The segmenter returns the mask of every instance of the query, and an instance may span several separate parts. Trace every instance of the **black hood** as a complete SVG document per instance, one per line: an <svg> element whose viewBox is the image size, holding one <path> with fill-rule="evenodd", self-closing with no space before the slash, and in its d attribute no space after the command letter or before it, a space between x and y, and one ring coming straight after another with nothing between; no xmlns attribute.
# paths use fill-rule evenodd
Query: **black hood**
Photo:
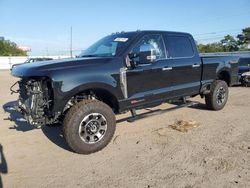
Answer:
<svg viewBox="0 0 250 188"><path fill-rule="evenodd" d="M86 58L77 58L73 59L73 58L44 61L32 63L28 63L22 64L18 66L13 67L11 74L14 76L19 77L41 76L46 76L53 71L69 69L80 69L84 68L85 69L89 67L98 66L96 65L107 63L114 59L113 57L90 57Z"/></svg>

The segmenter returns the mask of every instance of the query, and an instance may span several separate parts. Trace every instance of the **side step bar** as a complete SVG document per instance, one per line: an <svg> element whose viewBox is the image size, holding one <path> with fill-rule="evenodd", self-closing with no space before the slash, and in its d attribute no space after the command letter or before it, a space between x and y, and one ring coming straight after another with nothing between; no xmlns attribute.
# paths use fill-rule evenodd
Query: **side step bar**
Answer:
<svg viewBox="0 0 250 188"><path fill-rule="evenodd" d="M161 110L162 109L158 109L143 113L139 114L136 114L136 110L134 109L131 110L131 117L125 118L118 120L117 119L117 123L120 123L124 121L130 122L130 123L144 118L151 117L153 116L162 114L168 112L176 110L180 108L192 106L199 104L199 102L187 101L185 99L184 103L178 104L176 106Z"/></svg>

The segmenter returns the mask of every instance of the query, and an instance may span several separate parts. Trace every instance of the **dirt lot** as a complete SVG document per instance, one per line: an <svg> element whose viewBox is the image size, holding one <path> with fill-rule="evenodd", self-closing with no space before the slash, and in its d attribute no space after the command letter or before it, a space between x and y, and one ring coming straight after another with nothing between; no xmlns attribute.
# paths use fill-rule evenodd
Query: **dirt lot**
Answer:
<svg viewBox="0 0 250 188"><path fill-rule="evenodd" d="M89 155L77 155L69 150L62 137L62 126L41 128L36 130L22 122L17 125L13 122L4 119L8 117L10 113L4 112L3 106L15 100L18 96L9 94L9 88L15 79L9 75L9 71L0 71L1 96L0 101L1 106L0 113L0 143L2 147L0 159L0 171L4 187L112 187L250 187L250 88L236 87L230 88L230 96L227 106L221 111L216 112L206 110L202 104L192 107L184 108L137 121L133 123L123 122L119 123L114 137L110 144L100 152ZM169 127L177 120L190 120L195 121L200 125L185 132L180 132ZM117 116L117 119L124 118L130 114ZM191 99L204 103L204 101L198 98ZM165 104L158 108L165 108L171 105Z"/></svg>

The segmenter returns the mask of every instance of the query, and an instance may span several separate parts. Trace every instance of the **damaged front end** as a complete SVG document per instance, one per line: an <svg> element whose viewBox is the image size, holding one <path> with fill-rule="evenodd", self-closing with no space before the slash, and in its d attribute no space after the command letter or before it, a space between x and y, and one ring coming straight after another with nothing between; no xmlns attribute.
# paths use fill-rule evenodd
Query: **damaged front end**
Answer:
<svg viewBox="0 0 250 188"><path fill-rule="evenodd" d="M47 78L23 78L11 87L11 91L15 93L19 93L19 97L17 107L16 106L17 111L21 112L28 123L37 127L41 127L43 125L55 123L57 118L52 112L53 102L53 95L51 83L49 79ZM13 87L14 88L16 84L20 85L18 90L14 90Z"/></svg>
<svg viewBox="0 0 250 188"><path fill-rule="evenodd" d="M241 83L245 86L250 87L250 72L246 72L242 74L240 80Z"/></svg>

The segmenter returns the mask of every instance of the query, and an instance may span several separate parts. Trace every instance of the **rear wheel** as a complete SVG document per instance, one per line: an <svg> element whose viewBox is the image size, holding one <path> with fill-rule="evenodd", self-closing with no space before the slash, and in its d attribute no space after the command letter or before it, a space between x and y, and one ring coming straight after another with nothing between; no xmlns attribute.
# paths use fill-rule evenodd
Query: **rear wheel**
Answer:
<svg viewBox="0 0 250 188"><path fill-rule="evenodd" d="M84 154L88 154L99 151L103 148L109 143L112 138L115 131L116 125L115 115L110 107L104 103L96 100L84 100L71 108L65 117L64 124L64 133L65 139L70 148L77 153Z"/></svg>
<svg viewBox="0 0 250 188"><path fill-rule="evenodd" d="M206 95L205 96L205 101L208 108L212 110L221 110L225 105L228 99L228 86L226 82L221 80L217 80L213 82L211 86L210 93Z"/></svg>

